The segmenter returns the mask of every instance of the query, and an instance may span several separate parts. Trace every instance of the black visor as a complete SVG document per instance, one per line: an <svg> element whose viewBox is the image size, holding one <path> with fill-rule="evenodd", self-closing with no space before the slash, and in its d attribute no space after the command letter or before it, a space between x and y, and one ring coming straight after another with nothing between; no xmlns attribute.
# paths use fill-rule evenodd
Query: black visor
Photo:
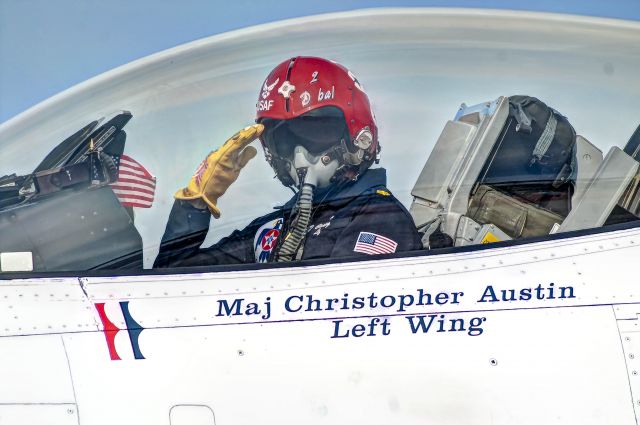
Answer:
<svg viewBox="0 0 640 425"><path fill-rule="evenodd" d="M291 158L295 146L303 146L312 154L317 155L340 143L341 139L348 138L348 129L344 115L340 109L332 106L311 110L305 114L290 120L265 119L260 122L266 127L261 138L272 153L283 158Z"/></svg>

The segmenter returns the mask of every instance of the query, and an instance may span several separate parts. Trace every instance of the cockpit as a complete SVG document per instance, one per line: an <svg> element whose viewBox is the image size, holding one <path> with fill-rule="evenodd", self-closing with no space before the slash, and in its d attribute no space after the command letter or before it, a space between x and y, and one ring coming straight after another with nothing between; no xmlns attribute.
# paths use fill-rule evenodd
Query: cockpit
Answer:
<svg viewBox="0 0 640 425"><path fill-rule="evenodd" d="M345 63L354 71L353 84L369 95L380 132L380 162L366 172L386 168L386 188L371 191L371 196L394 196L406 211L420 243L409 255L435 255L462 247L505 246L513 241L526 242L635 225L640 215L640 129L636 129L639 56L628 52L638 50L630 29L599 25L596 35L589 21L554 22L544 33L532 17L497 16L500 24L483 33L465 15L456 17L463 33L440 28L438 14L414 12L398 26L402 14L376 15L380 25L393 27L393 38L356 25L369 11L337 20L322 18L281 24L302 36L286 46L276 43L281 34L269 26L181 47L111 73L91 83L73 89L50 102L0 126L0 272L37 272L136 271L153 268L174 202L174 194L202 170L197 165L238 130L254 123L255 114L270 109L269 92L283 101L304 103L336 96L332 86L298 91L263 78L271 68L294 51L320 55ZM219 200L221 218L199 217L211 226L198 238L198 246L210 247L234 233L255 247L256 263L283 230L276 218L244 235L235 232L252 225L256 217L293 207L296 193L275 179L268 152L256 141L257 156ZM324 258L324 262L372 259L362 250L378 248L368 254L405 255L384 249L398 242L384 237L385 218L377 229L355 235L353 250ZM305 229L307 239L338 235L348 227L348 220L330 214ZM504 40L517 19L520 36L511 42ZM584 43L585 36L610 41L593 46ZM522 64L517 73L500 66L505 63ZM286 134L298 131L289 123L278 127ZM290 263L313 264L301 256ZM185 220L196 220L197 213L187 211ZM314 87L314 73L309 72L308 87ZM355 142L369 146L367 135ZM599 95L601 105L590 100Z"/></svg>
<svg viewBox="0 0 640 425"><path fill-rule="evenodd" d="M425 250L436 254L438 249L518 240L637 221L640 201L638 190L639 172L640 130L636 130L624 148L611 147L607 155L573 129L567 118L537 99L529 96L502 97L472 106L461 105L453 118L446 122L411 191L412 199L409 209ZM141 164L125 154L127 136L124 127L134 116L123 110L110 119L95 119L57 145L29 175L5 175L0 181L0 224L3 236L0 243L5 271L41 271L143 268L143 239L137 227L135 210L153 207L156 178Z"/></svg>

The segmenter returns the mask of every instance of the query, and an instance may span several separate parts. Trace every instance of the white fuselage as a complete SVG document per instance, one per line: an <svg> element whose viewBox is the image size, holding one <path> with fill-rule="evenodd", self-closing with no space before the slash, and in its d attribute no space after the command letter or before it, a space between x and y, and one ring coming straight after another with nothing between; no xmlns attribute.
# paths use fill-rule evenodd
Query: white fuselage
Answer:
<svg viewBox="0 0 640 425"><path fill-rule="evenodd" d="M453 254L328 265L203 274L11 280L0 286L2 323L0 379L11 384L0 388L0 416L16 414L22 424L56 416L56 423L104 424L131 423L182 423L179 418L215 415L215 424L419 423L538 424L555 418L558 423L635 423L634 404L639 396L635 360L640 291L633 273L627 273L640 251L640 230L634 229L517 246ZM104 304L106 317L116 326L113 360L97 305ZM121 306L126 301L129 315L143 329L134 345Z"/></svg>

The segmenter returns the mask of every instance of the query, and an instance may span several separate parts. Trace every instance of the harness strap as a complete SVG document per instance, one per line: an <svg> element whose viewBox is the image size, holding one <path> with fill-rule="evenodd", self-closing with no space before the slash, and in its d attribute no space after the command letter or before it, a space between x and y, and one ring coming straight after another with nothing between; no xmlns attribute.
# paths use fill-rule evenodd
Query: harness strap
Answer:
<svg viewBox="0 0 640 425"><path fill-rule="evenodd" d="M532 155L533 157L531 162L532 164L541 160L547 151L551 144L555 136L556 129L557 125L557 120L553 111L550 111L550 116L543 131L534 148Z"/></svg>

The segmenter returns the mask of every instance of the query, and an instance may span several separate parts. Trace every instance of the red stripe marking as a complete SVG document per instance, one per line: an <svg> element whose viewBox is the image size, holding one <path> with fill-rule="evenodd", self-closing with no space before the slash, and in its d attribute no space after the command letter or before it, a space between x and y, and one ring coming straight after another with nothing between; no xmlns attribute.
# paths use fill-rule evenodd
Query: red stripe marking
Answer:
<svg viewBox="0 0 640 425"><path fill-rule="evenodd" d="M116 196L120 199L133 199L137 200L144 201L152 202L154 198L149 196L132 194L122 194Z"/></svg>
<svg viewBox="0 0 640 425"><path fill-rule="evenodd" d="M117 182L115 183L128 183L139 184L147 186L153 189L155 189L156 184L155 183L155 179L154 181L150 181L146 179L138 179L126 177L120 177L119 175Z"/></svg>
<svg viewBox="0 0 640 425"><path fill-rule="evenodd" d="M149 177L145 171L138 168L136 168L124 165L121 165L120 168L121 171L126 171L140 175L146 178L151 178L151 177L150 175Z"/></svg>
<svg viewBox="0 0 640 425"><path fill-rule="evenodd" d="M153 198L155 192L153 190L145 189L129 186L124 186L116 184L112 185L113 190L118 194L122 194L124 195L128 194L124 192L128 192L137 193L143 195L145 194L150 196L149 197Z"/></svg>
<svg viewBox="0 0 640 425"><path fill-rule="evenodd" d="M354 251L359 252L377 254L391 253L395 252L395 249L391 250L387 248L383 248L362 243L357 243L354 249Z"/></svg>
<svg viewBox="0 0 640 425"><path fill-rule="evenodd" d="M391 244L387 244L380 242L376 242L375 246L378 246L387 249L395 249L395 247L396 245Z"/></svg>
<svg viewBox="0 0 640 425"><path fill-rule="evenodd" d="M149 181L155 180L153 177L144 175L143 176L141 172L136 172L125 169L120 169L119 171L119 175L125 175Z"/></svg>
<svg viewBox="0 0 640 425"><path fill-rule="evenodd" d="M121 172L127 172L135 174L141 176L145 178L150 178L148 179L154 178L145 170L128 166L124 165L120 165L119 170Z"/></svg>
<svg viewBox="0 0 640 425"><path fill-rule="evenodd" d="M105 312L105 303L95 303L95 306L98 312L103 325L104 332L110 356L111 360L121 360L116 350L115 345L115 338L116 334L121 330L117 327L110 321Z"/></svg>

